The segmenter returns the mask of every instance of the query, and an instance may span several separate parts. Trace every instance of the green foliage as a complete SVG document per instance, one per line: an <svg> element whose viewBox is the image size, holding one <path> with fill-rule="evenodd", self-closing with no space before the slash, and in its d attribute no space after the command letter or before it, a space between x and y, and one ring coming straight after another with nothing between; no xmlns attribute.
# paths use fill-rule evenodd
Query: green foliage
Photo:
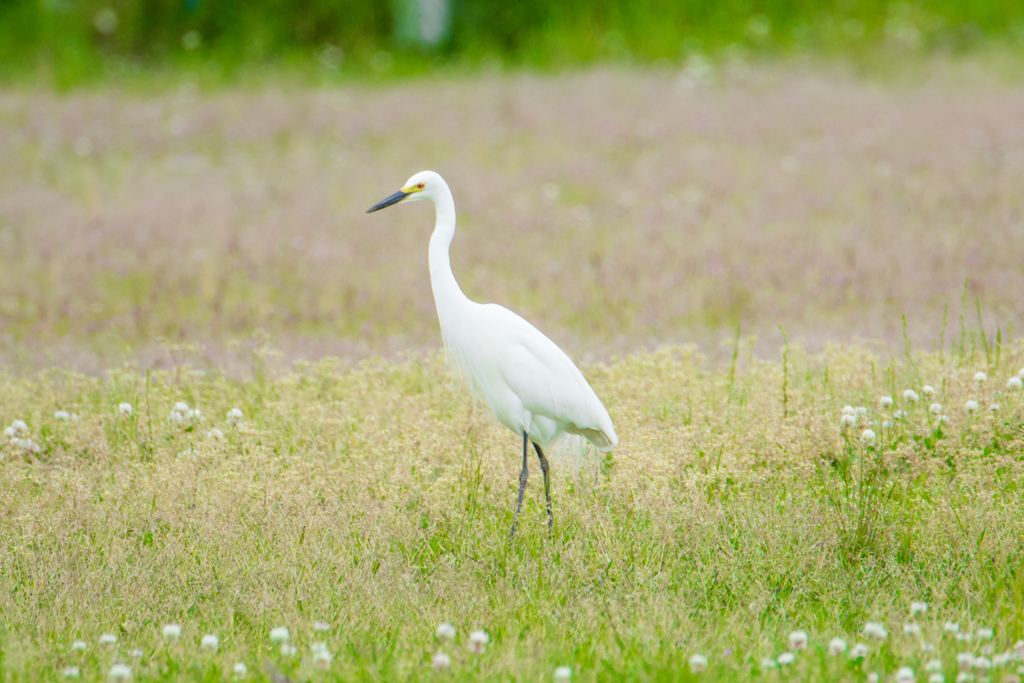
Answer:
<svg viewBox="0 0 1024 683"><path fill-rule="evenodd" d="M395 19L401 1L366 0L295 2L280 0L239 1L183 0L2 0L0 10L0 79L41 78L62 86L133 71L150 64L202 69L230 78L249 65L275 63L320 64L343 73L380 72L412 73L424 71L443 61L494 61L550 67L601 61L677 61L694 52L788 52L859 53L884 44L900 50L959 50L991 39L1024 42L1024 10L1013 0L887 2L883 0L812 2L805 0L682 0L576 0L554 3L541 0L501 3L484 0L453 0L452 35L429 56L396 40ZM398 50L398 60L381 52Z"/></svg>

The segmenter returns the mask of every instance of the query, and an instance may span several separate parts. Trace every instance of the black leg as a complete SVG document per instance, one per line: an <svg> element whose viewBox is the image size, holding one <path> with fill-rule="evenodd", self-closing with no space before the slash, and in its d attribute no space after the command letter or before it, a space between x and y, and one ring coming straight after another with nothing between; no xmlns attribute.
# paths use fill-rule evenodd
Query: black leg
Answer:
<svg viewBox="0 0 1024 683"><path fill-rule="evenodd" d="M552 506L550 494L549 475L549 467L548 462L540 446L536 442L532 442L539 460L541 469L543 474L547 514L548 518L549 532L553 529L553 519Z"/></svg>
<svg viewBox="0 0 1024 683"><path fill-rule="evenodd" d="M527 459L529 442L527 433L523 432L523 467L520 475L517 505L515 515L510 534L510 541L513 540L527 484L528 474L528 464Z"/></svg>

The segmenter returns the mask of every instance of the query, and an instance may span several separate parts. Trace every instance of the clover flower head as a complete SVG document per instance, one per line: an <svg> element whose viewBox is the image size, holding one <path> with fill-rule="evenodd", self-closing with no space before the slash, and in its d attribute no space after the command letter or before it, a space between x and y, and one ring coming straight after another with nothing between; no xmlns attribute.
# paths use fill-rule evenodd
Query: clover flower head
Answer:
<svg viewBox="0 0 1024 683"><path fill-rule="evenodd" d="M451 662L450 657L446 654L442 652L438 652L432 657L431 664L433 669L443 669L449 667Z"/></svg>
<svg viewBox="0 0 1024 683"><path fill-rule="evenodd" d="M791 652L783 652L776 658L779 665L783 666L787 665L791 663L795 660L795 654Z"/></svg>
<svg viewBox="0 0 1024 683"><path fill-rule="evenodd" d="M903 396L904 400L909 402L914 403L918 402L919 398L918 394L914 390L908 389L903 392Z"/></svg>
<svg viewBox="0 0 1024 683"><path fill-rule="evenodd" d="M219 649L219 637L214 634L205 634L201 640L201 648L215 651Z"/></svg>
<svg viewBox="0 0 1024 683"><path fill-rule="evenodd" d="M801 650L806 649L808 642L808 635L806 631L802 630L797 630L792 632L791 633L789 639L791 649L796 650Z"/></svg>
<svg viewBox="0 0 1024 683"><path fill-rule="evenodd" d="M471 632L469 637L468 646L471 651L477 654L483 653L490 639L486 631L482 630L476 630Z"/></svg>
<svg viewBox="0 0 1024 683"><path fill-rule="evenodd" d="M451 623L443 622L437 626L436 633L437 640L453 640L455 637L457 632L455 627Z"/></svg>
<svg viewBox="0 0 1024 683"><path fill-rule="evenodd" d="M558 666L554 672L554 681L559 682L570 681L572 677L572 668L568 666Z"/></svg>
<svg viewBox="0 0 1024 683"><path fill-rule="evenodd" d="M126 680L131 678L131 668L124 664L120 663L116 663L111 666L108 674L111 679L118 680Z"/></svg>
<svg viewBox="0 0 1024 683"><path fill-rule="evenodd" d="M689 658L688 663L691 673L699 673L704 671L707 667L708 662L706 657L701 654L694 654Z"/></svg>
<svg viewBox="0 0 1024 683"><path fill-rule="evenodd" d="M836 637L829 641L828 651L830 655L837 656L846 651L848 646L847 643L843 638Z"/></svg>
<svg viewBox="0 0 1024 683"><path fill-rule="evenodd" d="M934 387L930 385L926 385L922 387L922 395L929 397L934 395L935 391Z"/></svg>

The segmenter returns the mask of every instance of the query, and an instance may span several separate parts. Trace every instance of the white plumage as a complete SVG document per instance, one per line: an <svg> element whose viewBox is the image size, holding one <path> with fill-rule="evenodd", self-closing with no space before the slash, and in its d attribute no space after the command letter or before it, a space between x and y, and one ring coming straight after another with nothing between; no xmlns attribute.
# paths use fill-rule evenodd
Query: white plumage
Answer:
<svg viewBox="0 0 1024 683"><path fill-rule="evenodd" d="M411 177L404 188L371 208L371 212L405 201L430 201L435 205L436 223L429 245L429 264L431 283L448 360L462 372L475 395L490 408L499 422L523 437L523 464L516 515L517 520L527 479L527 444L533 441L544 475L549 525L552 521L547 462L542 450L565 432L585 437L600 451L610 451L618 442L612 422L605 408L574 363L561 349L526 320L500 305L475 303L464 295L451 270L449 248L455 231L456 217L453 197L447 184L441 176L431 171L424 171Z"/></svg>

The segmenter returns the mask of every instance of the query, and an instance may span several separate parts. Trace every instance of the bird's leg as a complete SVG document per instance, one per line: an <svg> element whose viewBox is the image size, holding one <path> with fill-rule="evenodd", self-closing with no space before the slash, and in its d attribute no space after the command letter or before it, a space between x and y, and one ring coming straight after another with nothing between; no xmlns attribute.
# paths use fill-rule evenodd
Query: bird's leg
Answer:
<svg viewBox="0 0 1024 683"><path fill-rule="evenodd" d="M553 529L553 519L552 506L550 494L549 475L549 467L548 462L540 446L536 442L532 442L539 460L541 469L543 474L547 514L548 518L549 532Z"/></svg>
<svg viewBox="0 0 1024 683"><path fill-rule="evenodd" d="M516 527L527 484L528 474L528 463L527 459L529 442L528 435L524 430L523 437L523 467L520 475L517 505L515 515L510 534L510 542L514 537Z"/></svg>

